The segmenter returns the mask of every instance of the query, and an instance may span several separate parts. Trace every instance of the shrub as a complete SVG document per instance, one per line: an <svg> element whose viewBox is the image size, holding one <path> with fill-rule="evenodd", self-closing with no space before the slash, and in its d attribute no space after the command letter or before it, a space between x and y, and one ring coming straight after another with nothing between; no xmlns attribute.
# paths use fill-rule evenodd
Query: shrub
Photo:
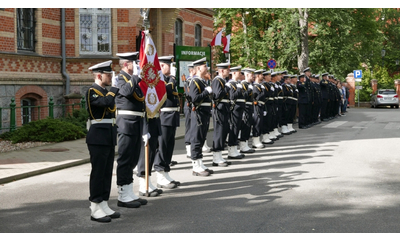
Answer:
<svg viewBox="0 0 400 240"><path fill-rule="evenodd" d="M68 116L64 118L61 119L61 121L71 123L81 128L84 133L87 133L86 125L89 115L86 109L77 109L79 110L74 110L72 113L72 115L68 114Z"/></svg>
<svg viewBox="0 0 400 240"><path fill-rule="evenodd" d="M9 138L13 143L25 142L29 141L52 142L59 142L78 139L85 136L85 132L79 127L73 124L68 122L62 121L58 119L47 118L42 120L34 121L27 124L13 132Z"/></svg>

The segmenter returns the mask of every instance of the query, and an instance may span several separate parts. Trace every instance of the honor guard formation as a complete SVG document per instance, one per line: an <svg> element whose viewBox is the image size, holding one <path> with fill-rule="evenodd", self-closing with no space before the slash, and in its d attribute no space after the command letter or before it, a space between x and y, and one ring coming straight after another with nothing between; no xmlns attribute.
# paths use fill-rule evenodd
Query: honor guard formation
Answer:
<svg viewBox="0 0 400 240"><path fill-rule="evenodd" d="M327 73L319 75L311 75L311 68L307 68L298 75L290 75L288 71L274 72L261 69L244 68L240 66L230 67L229 63L217 63L217 76L211 80L208 63L205 57L189 64L189 75L184 82L185 100L184 106L185 126L185 141L187 157L191 159L193 176L210 176L214 172L203 164L203 152L212 151L213 156L212 167L227 167L232 164L232 159L239 159L277 141L285 135L296 133L293 125L298 115L298 128L304 129L339 116L342 99L340 81ZM116 184L118 188L118 207L137 208L148 203L138 196L154 197L163 194L163 189L172 189L179 186L180 182L173 179L169 174L171 170L176 130L180 123L180 103L177 89L173 56L158 57L166 89L166 100L160 110L150 119L146 113L146 104L145 97L139 85L141 78L138 63L138 52L118 53L120 70L117 76L113 77L112 60L89 67L93 74L94 82L86 93L87 109L89 113L88 130L86 141L90 154L91 170L89 187L90 197L91 220L101 222L110 222L112 218L119 218L121 214L108 207L108 201L110 196L115 148L118 141L118 152L116 174ZM214 128L211 148L206 145L206 137L211 119ZM154 169L157 181L156 186L145 179L146 166L149 176ZM136 195L133 190L134 173L139 183L139 191ZM229 154L224 158L221 152L227 148Z"/></svg>

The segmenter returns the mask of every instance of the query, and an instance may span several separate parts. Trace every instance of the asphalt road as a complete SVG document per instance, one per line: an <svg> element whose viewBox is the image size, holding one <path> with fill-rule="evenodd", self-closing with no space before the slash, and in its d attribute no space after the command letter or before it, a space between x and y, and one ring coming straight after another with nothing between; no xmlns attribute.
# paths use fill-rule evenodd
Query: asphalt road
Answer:
<svg viewBox="0 0 400 240"><path fill-rule="evenodd" d="M171 176L183 184L178 188L164 191L163 195L153 198L148 198L149 204L136 209L120 208L116 206L117 198L117 191L114 177L110 203L111 208L120 212L122 217L106 224L90 221L90 214L88 196L88 186L90 165L86 164L9 183L0 186L0 233L23 233L27 232L44 233L62 233L66 232L81 233L291 233L398 233L400 218L400 176L398 147L400 143L400 111L396 109L358 109L350 108L347 116L335 119L285 137L275 143L240 160L233 160L229 167L211 167L212 153L205 154L204 163L216 172L211 177L196 177L191 175L191 162L186 157L183 139L177 140L174 158L179 164L172 167ZM211 146L212 131L208 136L208 142ZM138 180L134 184L136 194L138 190ZM153 174L153 184L157 183ZM222 156L226 157L226 150Z"/></svg>

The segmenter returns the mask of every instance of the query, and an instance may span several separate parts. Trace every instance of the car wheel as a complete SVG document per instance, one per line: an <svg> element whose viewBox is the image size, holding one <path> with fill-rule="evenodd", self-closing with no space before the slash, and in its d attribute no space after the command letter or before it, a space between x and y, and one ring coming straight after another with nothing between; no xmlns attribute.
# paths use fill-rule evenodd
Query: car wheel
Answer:
<svg viewBox="0 0 400 240"><path fill-rule="evenodd" d="M399 108L399 105L394 106L397 108Z"/></svg>
<svg viewBox="0 0 400 240"><path fill-rule="evenodd" d="M390 106L390 108L394 108L394 106Z"/></svg>

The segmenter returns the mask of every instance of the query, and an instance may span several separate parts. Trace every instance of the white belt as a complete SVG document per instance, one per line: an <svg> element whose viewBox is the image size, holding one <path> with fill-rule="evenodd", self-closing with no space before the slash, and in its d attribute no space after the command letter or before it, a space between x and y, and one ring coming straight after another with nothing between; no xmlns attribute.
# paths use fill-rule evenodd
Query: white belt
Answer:
<svg viewBox="0 0 400 240"><path fill-rule="evenodd" d="M283 99L283 97L278 97L278 99Z"/></svg>
<svg viewBox="0 0 400 240"><path fill-rule="evenodd" d="M230 100L226 99L223 99L219 102L230 103Z"/></svg>
<svg viewBox="0 0 400 240"><path fill-rule="evenodd" d="M202 103L198 106L206 106L211 107L211 102L205 102L207 103Z"/></svg>
<svg viewBox="0 0 400 240"><path fill-rule="evenodd" d="M246 102L245 99L237 99L236 102Z"/></svg>
<svg viewBox="0 0 400 240"><path fill-rule="evenodd" d="M261 105L264 105L266 103L262 101L258 101L257 103Z"/></svg>
<svg viewBox="0 0 400 240"><path fill-rule="evenodd" d="M115 118L110 118L112 119L106 119L96 120L98 119L91 120L91 124L97 124L102 123L115 124L116 122L115 123Z"/></svg>
<svg viewBox="0 0 400 240"><path fill-rule="evenodd" d="M176 111L180 111L180 108L178 107L163 107L165 108L161 108L161 112L169 112Z"/></svg>
<svg viewBox="0 0 400 240"><path fill-rule="evenodd" d="M145 116L145 112L141 112L126 110L117 110L117 114L126 115L131 115L143 117Z"/></svg>
<svg viewBox="0 0 400 240"><path fill-rule="evenodd" d="M278 98L279 97L274 97L274 100L277 100Z"/></svg>
<svg viewBox="0 0 400 240"><path fill-rule="evenodd" d="M253 105L253 102L246 102L247 105Z"/></svg>
<svg viewBox="0 0 400 240"><path fill-rule="evenodd" d="M274 100L274 98L270 98L267 100Z"/></svg>
<svg viewBox="0 0 400 240"><path fill-rule="evenodd" d="M290 99L297 101L297 99L293 97L287 97Z"/></svg>

